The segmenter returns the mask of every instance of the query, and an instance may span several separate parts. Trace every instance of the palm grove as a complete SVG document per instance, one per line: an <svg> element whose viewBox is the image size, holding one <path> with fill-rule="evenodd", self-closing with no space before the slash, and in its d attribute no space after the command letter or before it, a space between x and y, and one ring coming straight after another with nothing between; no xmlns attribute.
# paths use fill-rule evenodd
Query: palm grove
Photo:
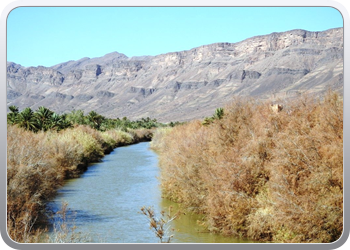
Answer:
<svg viewBox="0 0 350 250"><path fill-rule="evenodd" d="M18 107L14 106L9 106L10 111L7 116L7 122L11 125L15 125L34 132L53 130L59 131L73 126L74 125L87 125L99 131L105 131L117 128L122 130L144 128L150 129L154 127L165 126L155 120L148 117L135 121L131 121L126 117L114 119L107 118L94 111L90 111L87 115L84 115L84 111L80 110L74 110L69 113L60 115L43 106L41 106L35 111L28 107L24 109L20 112Z"/></svg>

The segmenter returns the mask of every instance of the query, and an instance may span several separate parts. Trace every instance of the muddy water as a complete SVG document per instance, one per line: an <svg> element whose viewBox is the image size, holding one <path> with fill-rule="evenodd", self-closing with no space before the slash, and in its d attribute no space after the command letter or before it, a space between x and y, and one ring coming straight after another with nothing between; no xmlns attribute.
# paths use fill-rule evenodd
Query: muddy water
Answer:
<svg viewBox="0 0 350 250"><path fill-rule="evenodd" d="M158 178L159 172L157 155L149 149L149 142L138 144L117 148L111 153L105 156L101 162L91 165L85 173L79 178L67 181L64 187L60 189L56 198L49 205L54 211L58 210L63 202L68 202L68 219L76 226L76 230L87 236L93 243L157 243L158 240L149 228L147 218L139 212L142 206L153 206L156 212L167 211L170 205L177 209L177 204L161 198ZM243 242L239 240L202 232L202 228L197 225L198 215L187 213L171 223L174 236L172 243L221 243Z"/></svg>

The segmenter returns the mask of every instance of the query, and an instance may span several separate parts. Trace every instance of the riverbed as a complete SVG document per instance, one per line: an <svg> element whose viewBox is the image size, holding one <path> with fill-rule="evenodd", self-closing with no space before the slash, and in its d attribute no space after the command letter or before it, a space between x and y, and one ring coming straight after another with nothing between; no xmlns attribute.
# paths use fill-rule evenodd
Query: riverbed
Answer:
<svg viewBox="0 0 350 250"><path fill-rule="evenodd" d="M66 181L65 185L58 190L58 194L54 200L47 205L55 212L59 210L63 202L68 202L67 218L71 226L76 226L75 231L87 236L88 242L99 243L155 243L159 242L153 231L149 230L149 224L146 216L141 213L141 207L153 207L157 215L162 211L167 211L171 205L174 211L178 210L178 205L168 200L162 198L158 180L159 172L157 154L149 149L149 141L117 148L103 158L101 162L91 164L86 172L78 178ZM170 224L170 233L174 235L171 242L176 243L226 243L249 242L205 232L198 224L199 216L187 212Z"/></svg>

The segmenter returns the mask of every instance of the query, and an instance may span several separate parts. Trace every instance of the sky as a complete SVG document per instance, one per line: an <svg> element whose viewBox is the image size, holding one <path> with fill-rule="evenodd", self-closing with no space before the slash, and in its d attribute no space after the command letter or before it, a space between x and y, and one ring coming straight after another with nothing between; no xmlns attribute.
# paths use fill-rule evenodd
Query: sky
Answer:
<svg viewBox="0 0 350 250"><path fill-rule="evenodd" d="M11 11L7 20L7 61L11 61L26 67L42 65L48 67L71 60L78 60L84 57L98 57L116 51L130 57L134 56L155 55L178 51L187 50L203 45L219 42L226 42L235 43L254 36L286 31L294 29L304 29L310 31L322 31L333 28L343 27L343 20L340 12L332 7L20 7Z"/></svg>

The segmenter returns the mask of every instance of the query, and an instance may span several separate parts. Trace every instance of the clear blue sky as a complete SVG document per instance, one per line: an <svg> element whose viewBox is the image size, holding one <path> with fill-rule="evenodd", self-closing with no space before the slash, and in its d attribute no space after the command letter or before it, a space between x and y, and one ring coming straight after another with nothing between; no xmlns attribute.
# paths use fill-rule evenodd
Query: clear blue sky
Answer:
<svg viewBox="0 0 350 250"><path fill-rule="evenodd" d="M26 66L50 66L71 60L78 60L84 57L97 57L116 51L129 56L155 55L177 51L186 50L203 45L219 42L238 42L250 37L295 29L303 29L311 31L322 31L332 28L343 27L343 20L339 11L330 7L20 7L10 12L7 22L7 60Z"/></svg>

